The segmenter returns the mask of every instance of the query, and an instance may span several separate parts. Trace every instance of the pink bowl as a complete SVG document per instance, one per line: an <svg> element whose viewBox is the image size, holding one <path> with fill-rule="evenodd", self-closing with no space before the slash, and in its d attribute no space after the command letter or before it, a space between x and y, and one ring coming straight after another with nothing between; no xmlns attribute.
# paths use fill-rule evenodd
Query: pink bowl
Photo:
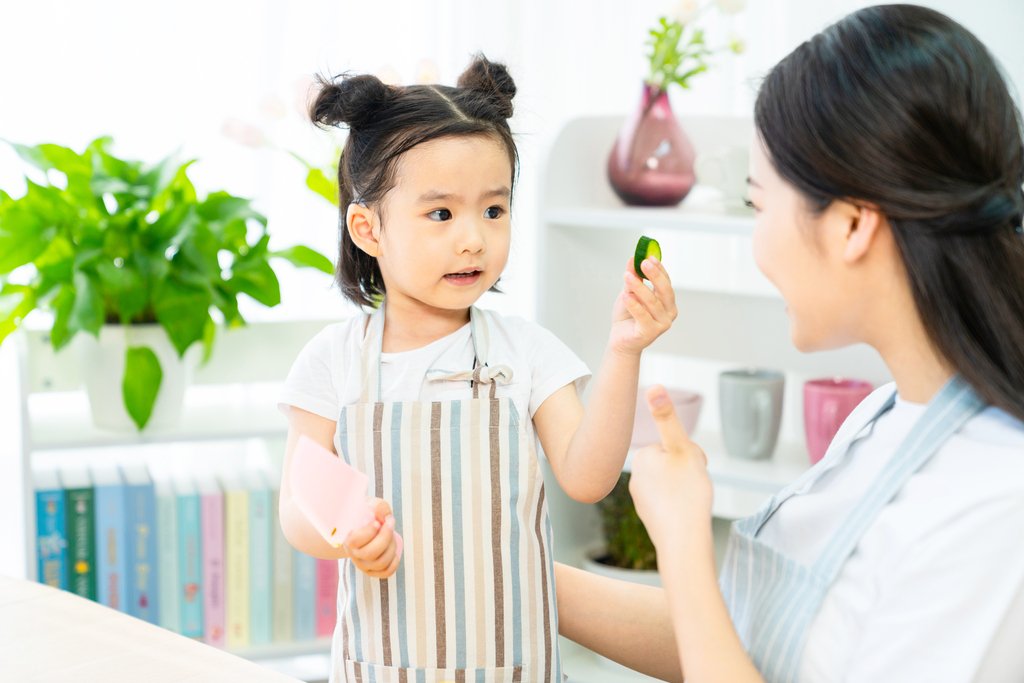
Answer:
<svg viewBox="0 0 1024 683"><path fill-rule="evenodd" d="M630 448L639 448L659 442L660 438L654 419L647 406L646 393L649 386L640 386L638 392L634 426ZM676 389L667 389L668 393L681 422L687 433L692 435L695 430L702 405L702 397L699 393Z"/></svg>

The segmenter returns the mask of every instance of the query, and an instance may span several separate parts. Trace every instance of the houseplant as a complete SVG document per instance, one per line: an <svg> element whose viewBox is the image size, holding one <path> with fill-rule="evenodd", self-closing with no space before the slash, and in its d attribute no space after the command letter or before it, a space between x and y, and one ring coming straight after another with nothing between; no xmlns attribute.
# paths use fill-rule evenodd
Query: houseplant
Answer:
<svg viewBox="0 0 1024 683"><path fill-rule="evenodd" d="M238 308L237 295L244 294L269 307L280 303L280 289L270 259L283 258L297 265L334 273L330 260L303 245L271 253L266 218L250 206L250 201L220 190L200 199L186 173L190 163L172 155L153 166L112 156L112 139L105 137L92 141L81 154L57 145L45 144L33 147L11 144L22 159L44 173L42 184L26 178L26 193L17 200L0 189L0 343L37 307L53 312L50 339L55 350L63 349L80 331L99 339L105 325L123 325L119 338L127 340L120 391L129 418L141 430L149 421L167 371L152 347L164 336L179 359L194 345L202 345L208 358L216 329L211 310L218 309L227 328L245 324ZM139 340L141 329L158 332Z"/></svg>
<svg viewBox="0 0 1024 683"><path fill-rule="evenodd" d="M710 56L719 51L743 52L744 44L734 35L727 45L712 49L707 44L704 31L693 24L700 14L713 5L729 15L744 10L745 0L716 0L702 6L695 0L683 0L671 17L661 17L656 28L652 29L648 40L650 73L644 83L639 107L625 120L608 158L607 171L610 184L621 200L630 205L671 206L679 203L691 189L695 181L693 165L695 155L692 145L674 116L667 95L668 87L672 84L689 89L692 78L708 70Z"/></svg>

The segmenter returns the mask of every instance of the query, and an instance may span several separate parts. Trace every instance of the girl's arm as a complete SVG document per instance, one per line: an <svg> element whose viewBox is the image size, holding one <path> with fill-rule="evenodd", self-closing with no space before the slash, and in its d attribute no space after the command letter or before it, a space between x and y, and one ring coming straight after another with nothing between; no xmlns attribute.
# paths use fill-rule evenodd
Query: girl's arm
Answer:
<svg viewBox="0 0 1024 683"><path fill-rule="evenodd" d="M677 315L674 292L667 272L658 259L647 258L641 267L655 288L652 292L633 271L633 259L628 262L623 289L615 303L612 330L585 412L573 385L567 385L547 398L534 414L534 423L546 456L560 485L569 496L581 502L592 503L605 498L618 480L629 448L635 416L641 352L670 327Z"/></svg>

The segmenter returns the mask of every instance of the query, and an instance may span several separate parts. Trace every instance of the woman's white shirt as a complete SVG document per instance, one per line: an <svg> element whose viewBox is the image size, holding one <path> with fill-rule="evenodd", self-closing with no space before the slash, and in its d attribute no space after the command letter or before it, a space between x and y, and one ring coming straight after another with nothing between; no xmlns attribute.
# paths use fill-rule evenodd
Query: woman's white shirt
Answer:
<svg viewBox="0 0 1024 683"><path fill-rule="evenodd" d="M901 490L868 530L828 591L810 628L801 663L800 680L825 683L970 681L1024 577L1024 424L991 406L967 422ZM802 563L810 565L858 499L865 493L926 407L897 398L895 407L877 420L866 436L854 443L844 461L806 491L785 501L759 532L759 538ZM896 387L891 384L877 390L849 417L837 439L871 416Z"/></svg>
<svg viewBox="0 0 1024 683"><path fill-rule="evenodd" d="M489 365L508 365L513 371L512 382L497 388L497 397L511 397L520 415L532 417L541 404L557 390L573 383L581 396L591 375L586 365L549 330L515 316L505 317L489 311ZM360 350L368 316L363 314L340 323L328 325L305 346L291 368L277 405L286 416L291 405L333 421L339 420L341 406L359 404L361 392ZM416 401L443 401L472 398L472 389L467 381L427 381L427 370L437 368L454 371L472 369L475 355L468 323L460 329L419 349L381 355L382 401L387 402ZM537 448L534 426L531 418L526 426L532 443Z"/></svg>

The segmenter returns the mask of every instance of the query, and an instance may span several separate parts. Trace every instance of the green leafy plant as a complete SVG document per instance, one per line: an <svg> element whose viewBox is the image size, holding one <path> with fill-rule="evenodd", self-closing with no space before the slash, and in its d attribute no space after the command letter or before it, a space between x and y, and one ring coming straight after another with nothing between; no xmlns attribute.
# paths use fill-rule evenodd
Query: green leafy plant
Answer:
<svg viewBox="0 0 1024 683"><path fill-rule="evenodd" d="M597 504L601 515L608 556L604 562L616 567L639 570L657 570L657 560L655 548L642 522L637 514L629 490L629 473L622 473L611 493Z"/></svg>
<svg viewBox="0 0 1024 683"><path fill-rule="evenodd" d="M20 157L46 175L44 185L26 178L27 193L16 200L0 189L0 344L36 307L52 311L54 318L50 336L55 351L64 347L79 331L98 336L103 323L139 324L156 323L163 327L180 356L195 343L203 344L208 359L216 328L211 310L219 309L228 328L246 323L238 309L238 294L244 294L269 307L280 303L280 287L270 259L282 258L296 265L334 273L329 259L303 245L272 253L268 248L267 218L252 208L249 200L220 191L199 199L186 171L193 161L182 161L173 155L152 166L112 156L110 137L92 141L81 154L57 145L45 144L32 147L10 143ZM127 351L123 395L128 413L140 430L148 423L162 378L162 370L152 349L134 346Z"/></svg>

